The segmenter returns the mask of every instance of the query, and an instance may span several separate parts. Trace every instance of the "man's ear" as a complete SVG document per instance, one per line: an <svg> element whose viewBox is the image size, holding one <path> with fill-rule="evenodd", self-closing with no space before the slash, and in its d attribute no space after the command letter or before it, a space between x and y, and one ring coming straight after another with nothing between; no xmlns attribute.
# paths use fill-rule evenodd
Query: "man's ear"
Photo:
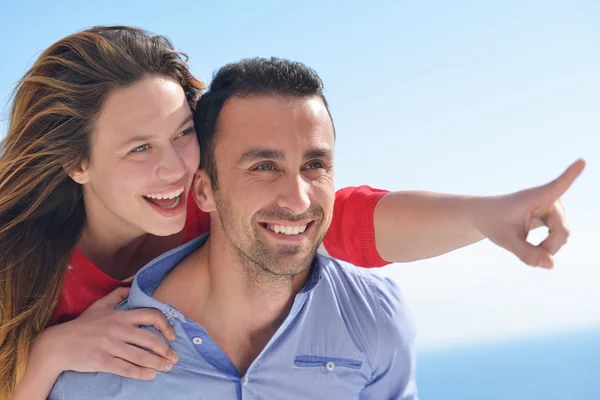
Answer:
<svg viewBox="0 0 600 400"><path fill-rule="evenodd" d="M89 182L88 165L88 161L82 161L81 163L70 165L72 166L63 166L68 175L77 183L81 185L85 184Z"/></svg>
<svg viewBox="0 0 600 400"><path fill-rule="evenodd" d="M216 206L210 178L203 170L198 170L195 174L194 179L192 185L192 195L198 207L203 211L208 213L216 211Z"/></svg>

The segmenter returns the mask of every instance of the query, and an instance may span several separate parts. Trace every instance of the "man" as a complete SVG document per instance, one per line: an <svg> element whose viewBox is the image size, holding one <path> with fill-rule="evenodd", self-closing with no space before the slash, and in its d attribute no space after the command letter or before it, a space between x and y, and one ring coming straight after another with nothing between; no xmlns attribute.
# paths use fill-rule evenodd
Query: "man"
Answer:
<svg viewBox="0 0 600 400"><path fill-rule="evenodd" d="M214 78L210 92L202 97L195 120L201 147L201 170L192 191L199 208L211 214L211 232L154 260L137 274L128 299L118 309L150 307L162 310L178 335L172 345L180 359L169 373L158 372L154 380L145 382L107 374L64 373L52 391L50 399L128 399L132 398L269 399L321 398L416 399L414 376L414 329L396 285L366 271L315 254L331 222L333 207L334 130L318 75L302 64L281 60L251 59L223 67Z"/></svg>

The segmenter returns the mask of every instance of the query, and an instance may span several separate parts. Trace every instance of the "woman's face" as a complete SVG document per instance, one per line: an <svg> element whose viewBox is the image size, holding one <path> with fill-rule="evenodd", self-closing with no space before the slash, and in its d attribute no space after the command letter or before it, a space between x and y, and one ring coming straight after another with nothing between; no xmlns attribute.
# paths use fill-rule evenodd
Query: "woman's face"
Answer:
<svg viewBox="0 0 600 400"><path fill-rule="evenodd" d="M71 173L72 178L83 186L88 224L103 224L107 229L127 235L135 235L147 233L162 236L174 234L182 230L185 224L187 195L194 175L199 165L200 153L191 112L182 87L177 82L162 76L149 76L129 86L116 89L109 93L95 122L91 142L91 153L89 161L84 164L79 172Z"/></svg>

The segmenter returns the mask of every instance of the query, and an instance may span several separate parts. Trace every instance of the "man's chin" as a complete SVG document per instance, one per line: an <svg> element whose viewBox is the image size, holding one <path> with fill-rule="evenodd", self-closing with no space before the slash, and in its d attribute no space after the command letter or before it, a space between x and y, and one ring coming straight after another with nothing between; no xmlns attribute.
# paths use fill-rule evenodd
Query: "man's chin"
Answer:
<svg viewBox="0 0 600 400"><path fill-rule="evenodd" d="M283 262L292 262L299 263L306 262L310 263L316 254L316 247L312 246L300 245L278 245L271 254L271 258L280 260Z"/></svg>
<svg viewBox="0 0 600 400"><path fill-rule="evenodd" d="M314 252L309 253L304 252L291 255L289 254L280 255L271 258L270 265L268 268L271 272L277 275L295 275L300 274L309 269L315 256Z"/></svg>
<svg viewBox="0 0 600 400"><path fill-rule="evenodd" d="M277 243L275 244L267 240L260 243L255 243L253 247L253 258L256 263L260 265L264 270L276 275L286 276L299 274L309 269L317 252L317 248L313 242L309 243Z"/></svg>
<svg viewBox="0 0 600 400"><path fill-rule="evenodd" d="M309 269L311 265L307 266L301 265L303 266L288 266L283 268L273 267L267 269L271 275L275 277L288 278L294 277L306 273Z"/></svg>

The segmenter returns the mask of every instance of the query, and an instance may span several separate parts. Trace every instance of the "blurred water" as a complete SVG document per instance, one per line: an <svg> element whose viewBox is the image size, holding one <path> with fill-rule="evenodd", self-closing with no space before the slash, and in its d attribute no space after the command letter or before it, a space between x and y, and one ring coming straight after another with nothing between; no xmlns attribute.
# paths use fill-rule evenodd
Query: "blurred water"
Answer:
<svg viewBox="0 0 600 400"><path fill-rule="evenodd" d="M420 400L555 400L600 400L600 328L573 333L532 338L426 352L420 353L418 361L418 379Z"/></svg>

